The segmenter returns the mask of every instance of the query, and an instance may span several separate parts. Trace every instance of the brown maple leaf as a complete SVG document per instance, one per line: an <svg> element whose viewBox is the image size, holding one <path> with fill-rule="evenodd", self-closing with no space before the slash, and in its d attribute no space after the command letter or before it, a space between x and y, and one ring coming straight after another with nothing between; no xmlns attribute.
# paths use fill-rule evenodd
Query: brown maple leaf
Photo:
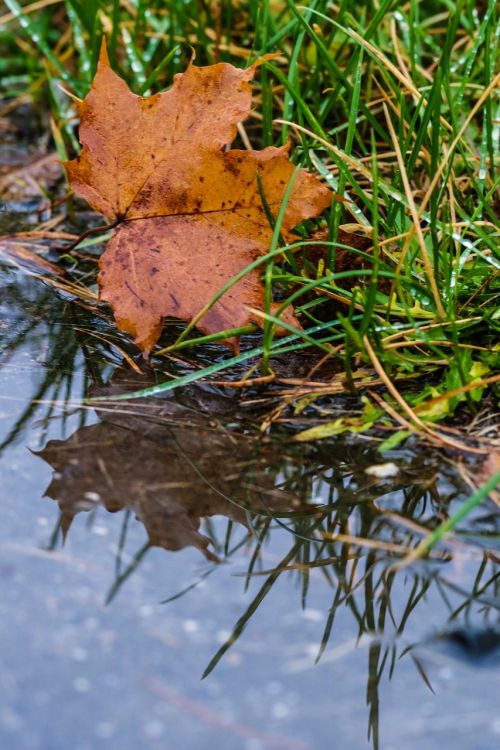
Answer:
<svg viewBox="0 0 500 750"><path fill-rule="evenodd" d="M100 261L99 281L101 298L111 304L118 327L133 335L141 349L148 354L160 335L164 318L170 315L191 322L229 280L269 249L272 232L261 198L262 189L271 212L276 216L295 166L288 160L288 146L266 148L260 151L222 150L235 138L237 126L251 111L251 81L258 63L244 70L225 63L204 67L189 66L184 73L176 75L171 90L146 98L136 96L111 68L104 44L95 77L86 99L78 105L80 120L79 138L83 148L79 157L65 164L72 189L98 211L119 224ZM201 331L211 333L245 325L253 319L249 308L264 309L264 291L258 268L234 284L196 324ZM281 229L284 239L300 221L319 215L331 202L332 193L315 176L300 169L293 186ZM237 350L237 340L227 343Z"/></svg>

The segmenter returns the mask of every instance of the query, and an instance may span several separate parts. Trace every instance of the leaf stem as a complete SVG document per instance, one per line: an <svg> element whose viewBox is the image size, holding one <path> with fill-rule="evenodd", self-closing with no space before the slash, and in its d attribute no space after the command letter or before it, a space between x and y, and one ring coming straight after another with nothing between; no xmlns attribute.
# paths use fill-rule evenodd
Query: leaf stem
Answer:
<svg viewBox="0 0 500 750"><path fill-rule="evenodd" d="M84 231L79 237L68 246L58 248L54 248L58 251L67 253L73 250L85 239L89 236L99 232L107 231L116 227L120 222L119 218L113 222L107 225L103 225L95 227L90 228Z"/></svg>

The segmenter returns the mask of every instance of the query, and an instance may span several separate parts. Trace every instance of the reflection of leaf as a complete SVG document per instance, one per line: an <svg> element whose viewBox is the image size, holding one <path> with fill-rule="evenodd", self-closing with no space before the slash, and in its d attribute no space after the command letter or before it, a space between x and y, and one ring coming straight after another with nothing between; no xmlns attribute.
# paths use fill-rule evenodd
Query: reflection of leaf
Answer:
<svg viewBox="0 0 500 750"><path fill-rule="evenodd" d="M104 46L95 78L85 102L79 104L81 156L66 164L71 187L97 210L120 225L102 257L100 278L101 296L112 305L118 326L133 335L143 351L149 351L158 338L166 315L191 321L229 280L269 249L272 231L260 193L276 217L295 167L288 161L288 146L253 151L223 150L235 138L237 125L251 112L251 81L257 65L242 70L225 63L201 68L190 64L185 73L176 75L172 89L148 98L136 96L111 69ZM263 309L264 295L258 271L252 271L230 288L197 325L207 334L247 324L253 318L247 308ZM295 178L281 229L284 239L300 221L316 216L330 204L331 192L314 176L301 169Z"/></svg>
<svg viewBox="0 0 500 750"><path fill-rule="evenodd" d="M166 402L148 414L148 403L143 404L132 414L117 408L104 414L102 422L78 430L66 441L51 440L38 455L51 465L56 473L45 494L57 501L61 510L63 533L67 533L73 519L79 512L91 510L101 503L111 513L130 507L146 528L150 544L173 551L194 545L210 559L217 559L208 548L210 540L199 532L200 520L204 516L223 515L246 526L246 508L254 508L265 512L266 508L288 510L296 504L294 494L274 489L273 454L248 437L227 432L218 426L213 427L202 414L172 401Z"/></svg>

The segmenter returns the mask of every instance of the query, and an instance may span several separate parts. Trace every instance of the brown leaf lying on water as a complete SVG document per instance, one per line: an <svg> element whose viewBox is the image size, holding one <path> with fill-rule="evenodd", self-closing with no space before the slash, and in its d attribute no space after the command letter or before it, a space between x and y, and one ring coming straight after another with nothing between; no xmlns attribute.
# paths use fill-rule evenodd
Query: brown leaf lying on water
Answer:
<svg viewBox="0 0 500 750"><path fill-rule="evenodd" d="M79 106L80 122L79 138L84 148L78 158L65 164L73 191L86 199L91 206L119 225L101 259L99 280L102 298L111 304L118 327L133 335L139 345L147 354L160 336L164 318L170 315L190 322L236 274L269 250L272 232L261 197L261 189L271 212L276 217L295 166L288 160L288 146L257 151L224 150L234 139L238 124L249 115L251 106L251 82L258 63L244 70L223 63L206 67L189 66L184 73L176 75L171 90L146 98L134 95L110 66L104 45L90 93ZM222 296L197 324L200 331L211 333L247 324L254 318L247 308L264 309L264 292L259 269L245 275ZM296 176L282 225L282 236L289 239L291 230L303 220L317 216L331 203L332 193L315 176L301 169ZM226 343L237 350L237 339Z"/></svg>
<svg viewBox="0 0 500 750"><path fill-rule="evenodd" d="M275 478L280 466L281 453L247 436L227 431L200 411L194 401L187 408L170 398L161 402L150 399L129 407L123 404L106 407L101 423L78 429L67 441L52 440L37 454L54 468L55 475L45 494L59 503L63 533L67 533L75 516L101 505L110 513L130 508L145 526L150 544L168 550L179 550L189 546L197 547L209 560L218 560L209 548L210 540L199 531L202 516L222 515L246 526L246 509L285 511L296 509L299 504L294 494L275 488ZM209 404L200 405L213 413L224 408L224 400L211 395ZM128 389L120 381L99 393L109 395ZM137 389L139 381L128 376L128 388Z"/></svg>

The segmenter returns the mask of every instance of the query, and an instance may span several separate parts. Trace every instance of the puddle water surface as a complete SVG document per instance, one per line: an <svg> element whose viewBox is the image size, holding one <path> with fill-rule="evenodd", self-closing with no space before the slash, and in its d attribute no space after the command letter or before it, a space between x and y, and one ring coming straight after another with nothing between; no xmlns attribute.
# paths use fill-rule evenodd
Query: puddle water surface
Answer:
<svg viewBox="0 0 500 750"><path fill-rule="evenodd" d="M288 435L260 436L258 420L234 393L197 386L164 398L81 407L85 394L104 396L141 388L158 375L133 373L116 349L94 335L103 324L41 283L2 267L0 303L0 462L2 515L0 555L0 747L16 750L155 750L217 747L221 750L434 749L444 745L461 750L492 750L500 745L500 664L498 555L500 523L494 507L486 503L466 520L455 540L412 568L394 569L402 548L420 540L423 526L450 513L466 495L466 489L442 455L402 450L381 456L371 441L326 441L306 446L291 442ZM381 480L364 469L389 459L398 467L393 476Z"/></svg>

